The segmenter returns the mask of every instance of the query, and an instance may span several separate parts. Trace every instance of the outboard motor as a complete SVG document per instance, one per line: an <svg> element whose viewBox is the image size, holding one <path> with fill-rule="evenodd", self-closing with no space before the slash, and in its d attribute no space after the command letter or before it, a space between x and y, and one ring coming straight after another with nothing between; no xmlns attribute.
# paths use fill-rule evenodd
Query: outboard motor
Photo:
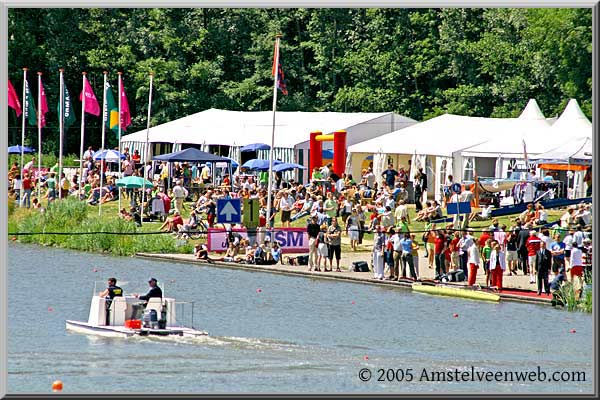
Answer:
<svg viewBox="0 0 600 400"><path fill-rule="evenodd" d="M156 328L158 325L158 319L156 310L152 309L153 310L146 310L144 311L143 320L143 326L146 328Z"/></svg>

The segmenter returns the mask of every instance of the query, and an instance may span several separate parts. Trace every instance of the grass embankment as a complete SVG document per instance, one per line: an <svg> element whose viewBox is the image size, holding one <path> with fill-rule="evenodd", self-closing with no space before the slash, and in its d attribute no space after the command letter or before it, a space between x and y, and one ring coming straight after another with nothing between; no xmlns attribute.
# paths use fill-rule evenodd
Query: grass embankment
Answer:
<svg viewBox="0 0 600 400"><path fill-rule="evenodd" d="M118 217L117 204L103 205L103 215L99 216L97 207L93 207L75 199L66 199L50 203L43 213L33 209L24 209L15 207L14 201L9 201L9 217L8 232L13 233L37 233L30 235L15 235L18 241L25 243L32 243L84 251L108 253L121 256L129 256L139 252L174 253L190 253L194 244L182 243L169 234L152 234L140 235L141 232L154 232L158 230L159 224L146 224L141 228L137 228L133 222L126 221ZM91 232L110 232L110 234L99 234ZM46 234L45 232L66 233L64 234Z"/></svg>

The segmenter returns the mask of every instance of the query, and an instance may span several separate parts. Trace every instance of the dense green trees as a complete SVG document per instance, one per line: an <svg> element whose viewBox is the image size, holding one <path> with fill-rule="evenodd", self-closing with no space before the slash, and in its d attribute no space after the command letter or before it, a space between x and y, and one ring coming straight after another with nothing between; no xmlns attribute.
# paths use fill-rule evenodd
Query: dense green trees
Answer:
<svg viewBox="0 0 600 400"><path fill-rule="evenodd" d="M58 128L56 105L58 98L58 67L66 68L65 80L74 99L81 90L81 72L86 71L97 96L101 99L103 71L108 70L110 83L116 88L117 72L122 70L133 118L129 132L145 128L149 71L156 73L153 107L153 124L161 123L212 107L239 110L267 110L271 108L272 81L271 74L274 34L283 34L281 56L289 94L278 99L278 110L366 112L393 111L421 120L447 112L469 115L502 117L518 115L530 97L536 98L546 116L554 116L562 110L569 98L577 98L587 116L591 118L592 37L590 9L213 9L165 9L9 9L9 76L20 95L22 83L22 67L30 68L29 80L33 93L37 93L36 72L41 70L49 101L48 128L44 128L44 149L57 152ZM86 143L100 144L100 118L86 115ZM79 145L78 124L74 124L67 135L67 152L77 152ZM20 123L12 114L8 141L16 143L20 137ZM37 140L36 127L31 127L26 135L34 146ZM116 145L115 135L108 131L109 145ZM79 121L80 111L77 100L75 106Z"/></svg>

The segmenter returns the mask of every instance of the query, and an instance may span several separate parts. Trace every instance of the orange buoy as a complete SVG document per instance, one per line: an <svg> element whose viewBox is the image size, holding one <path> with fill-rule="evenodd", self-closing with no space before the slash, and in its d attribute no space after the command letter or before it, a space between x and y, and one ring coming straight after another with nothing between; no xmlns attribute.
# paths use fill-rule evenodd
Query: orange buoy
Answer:
<svg viewBox="0 0 600 400"><path fill-rule="evenodd" d="M257 288L256 291L257 293L261 293L262 291L262 289L261 288Z"/></svg>
<svg viewBox="0 0 600 400"><path fill-rule="evenodd" d="M17 239L14 235L11 239L12 241L16 241Z"/></svg>
<svg viewBox="0 0 600 400"><path fill-rule="evenodd" d="M92 271L95 273L98 272L98 269L94 268Z"/></svg>
<svg viewBox="0 0 600 400"><path fill-rule="evenodd" d="M454 318L458 318L459 314L458 316L458 313L454 313L453 316Z"/></svg>
<svg viewBox="0 0 600 400"><path fill-rule="evenodd" d="M54 310L53 309L52 307L48 307L48 311L50 312Z"/></svg>
<svg viewBox="0 0 600 400"><path fill-rule="evenodd" d="M364 357L364 360L369 360L369 358L366 354Z"/></svg>
<svg viewBox="0 0 600 400"><path fill-rule="evenodd" d="M355 301L352 301L351 304L355 304Z"/></svg>
<svg viewBox="0 0 600 400"><path fill-rule="evenodd" d="M570 333L576 333L576 331L573 327L570 331Z"/></svg>
<svg viewBox="0 0 600 400"><path fill-rule="evenodd" d="M62 381L58 380L57 380L53 382L52 387L52 391L56 392L61 391L62 391L63 387L63 385Z"/></svg>

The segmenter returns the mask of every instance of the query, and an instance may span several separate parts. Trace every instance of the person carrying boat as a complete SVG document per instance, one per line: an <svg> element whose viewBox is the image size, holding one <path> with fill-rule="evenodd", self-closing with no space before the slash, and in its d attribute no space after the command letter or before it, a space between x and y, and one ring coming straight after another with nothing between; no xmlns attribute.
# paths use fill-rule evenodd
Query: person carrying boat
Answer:
<svg viewBox="0 0 600 400"><path fill-rule="evenodd" d="M110 325L110 308L112 304L112 300L116 297L123 297L123 289L116 285L118 279L112 277L107 280L108 286L105 290L99 293L99 296L105 298L106 314L106 325Z"/></svg>
<svg viewBox="0 0 600 400"><path fill-rule="evenodd" d="M157 280L154 278L150 278L148 282L150 287L150 289L145 295L141 295L135 294L134 296L139 299L147 301L151 298L157 297L158 298L162 298L162 292L161 288L157 286Z"/></svg>

